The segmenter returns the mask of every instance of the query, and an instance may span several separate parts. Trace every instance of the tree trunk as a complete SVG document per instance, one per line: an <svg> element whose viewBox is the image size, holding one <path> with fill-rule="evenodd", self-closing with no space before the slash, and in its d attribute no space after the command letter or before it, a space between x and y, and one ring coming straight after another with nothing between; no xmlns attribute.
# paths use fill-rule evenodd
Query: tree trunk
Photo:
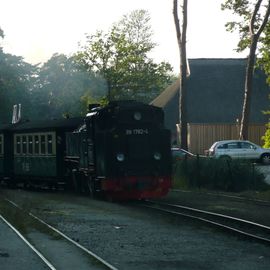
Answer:
<svg viewBox="0 0 270 270"><path fill-rule="evenodd" d="M253 83L253 76L256 54L257 44L259 40L261 34L268 23L268 19L270 15L270 0L268 0L268 4L266 7L266 12L261 24L255 33L256 27L256 23L255 25L256 20L260 7L262 3L262 0L258 0L255 5L254 11L251 18L249 26L250 36L251 40L250 49L246 71L245 85L244 104L243 102L242 116L240 128L239 138L246 140L248 139L248 130L250 110L251 98Z"/></svg>
<svg viewBox="0 0 270 270"><path fill-rule="evenodd" d="M187 70L186 47L186 40L187 18L187 4L188 0L183 0L182 15L183 13L182 34L181 36L181 31L179 23L178 12L178 0L173 0L173 13L176 30L177 39L179 48L180 56L180 78L179 101L179 113L180 135L180 148L188 150L187 133L187 117L186 102L187 104L186 97L187 97L186 92L187 74Z"/></svg>
<svg viewBox="0 0 270 270"><path fill-rule="evenodd" d="M239 139L246 140L248 139L248 131L249 119L251 104L251 99L253 84L253 77L256 54L256 51L258 39L257 35L253 35L251 39L251 44L246 71L245 84L244 100L243 105L241 122L240 129Z"/></svg>

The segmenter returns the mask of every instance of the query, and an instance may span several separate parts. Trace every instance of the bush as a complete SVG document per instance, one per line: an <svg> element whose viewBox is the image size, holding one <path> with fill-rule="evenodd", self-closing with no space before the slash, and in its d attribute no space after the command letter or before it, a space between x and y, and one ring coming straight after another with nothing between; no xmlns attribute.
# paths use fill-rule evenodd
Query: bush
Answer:
<svg viewBox="0 0 270 270"><path fill-rule="evenodd" d="M269 123L265 126L267 126L267 128L264 136L262 136L262 141L263 139L264 143L263 147L268 148L270 148L270 123Z"/></svg>
<svg viewBox="0 0 270 270"><path fill-rule="evenodd" d="M204 188L214 190L218 190L236 192L247 190L265 190L269 187L264 182L264 176L259 172L257 170L253 163L241 160L230 160L206 158L198 158L190 160L183 160L174 162L173 188Z"/></svg>

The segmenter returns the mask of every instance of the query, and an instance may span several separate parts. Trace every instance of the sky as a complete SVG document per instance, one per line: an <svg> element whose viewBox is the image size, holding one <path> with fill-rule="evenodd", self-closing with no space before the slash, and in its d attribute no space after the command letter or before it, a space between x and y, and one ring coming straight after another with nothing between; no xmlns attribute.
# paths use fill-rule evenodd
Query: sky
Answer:
<svg viewBox="0 0 270 270"><path fill-rule="evenodd" d="M167 61L174 67L174 71L178 72L179 54L172 11L173 0L0 0L1 5L0 14L0 26L4 32L5 37L1 44L5 52L24 57L24 61L34 64L45 62L55 53L62 53L69 55L79 50L78 43L83 41L86 33L93 34L98 30L108 31L112 24L120 20L122 16L136 9L147 9L150 14L153 33L153 42L159 44L150 56L158 62ZM239 54L234 51L238 41L238 35L226 32L225 23L230 20L230 13L221 11L220 6L223 0L188 0L188 9L187 52L188 58L234 58L245 57L246 53Z"/></svg>

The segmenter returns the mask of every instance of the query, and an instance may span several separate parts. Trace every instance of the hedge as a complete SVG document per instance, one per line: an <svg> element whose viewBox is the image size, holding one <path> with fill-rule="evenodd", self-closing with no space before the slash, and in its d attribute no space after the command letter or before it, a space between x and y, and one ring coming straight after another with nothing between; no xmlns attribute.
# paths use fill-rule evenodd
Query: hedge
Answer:
<svg viewBox="0 0 270 270"><path fill-rule="evenodd" d="M265 183L263 174L258 171L254 163L249 161L221 159L207 158L196 157L198 158L174 161L173 168L173 188L201 188L213 190L219 190L233 192L238 192L246 190L266 190L270 187Z"/></svg>

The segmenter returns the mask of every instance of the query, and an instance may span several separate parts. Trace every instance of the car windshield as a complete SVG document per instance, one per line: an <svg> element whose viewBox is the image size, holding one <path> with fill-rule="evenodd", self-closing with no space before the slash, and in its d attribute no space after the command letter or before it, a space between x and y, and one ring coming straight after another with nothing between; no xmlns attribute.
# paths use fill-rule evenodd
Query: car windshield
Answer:
<svg viewBox="0 0 270 270"><path fill-rule="evenodd" d="M216 147L217 143L216 141L210 148L210 150L212 150Z"/></svg>

